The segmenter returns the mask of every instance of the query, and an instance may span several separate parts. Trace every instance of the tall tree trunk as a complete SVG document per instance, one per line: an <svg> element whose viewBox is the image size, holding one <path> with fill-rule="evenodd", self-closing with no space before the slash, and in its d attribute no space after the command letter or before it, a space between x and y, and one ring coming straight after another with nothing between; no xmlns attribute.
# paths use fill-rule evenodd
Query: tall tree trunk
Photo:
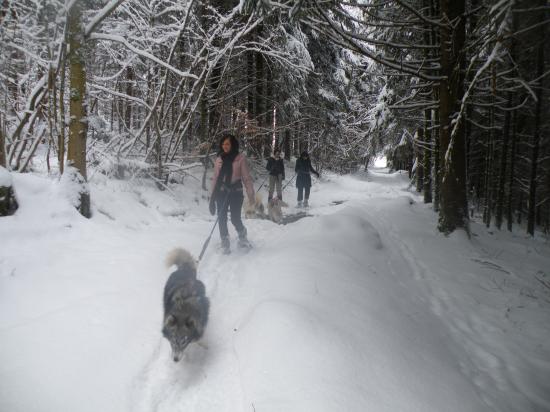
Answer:
<svg viewBox="0 0 550 412"><path fill-rule="evenodd" d="M132 67L128 66L126 69L126 94L129 96L133 96L133 89L134 73ZM132 126L132 103L130 99L125 102L125 109L124 116L125 124L126 128L130 130Z"/></svg>
<svg viewBox="0 0 550 412"><path fill-rule="evenodd" d="M522 221L524 197L524 191L520 189L519 192L518 202L516 211L517 213L516 220L518 225L521 225Z"/></svg>
<svg viewBox="0 0 550 412"><path fill-rule="evenodd" d="M265 113L264 88L265 84L264 73L264 56L258 52L256 54L256 92L255 96L256 102L256 117L258 128L258 133L256 136L256 141L257 143L255 149L257 153L261 156L265 140L264 138L265 134Z"/></svg>
<svg viewBox="0 0 550 412"><path fill-rule="evenodd" d="M255 103L254 97L255 93L254 84L255 75L254 77L254 52L248 51L246 55L247 61L247 83L248 87L247 96L247 107L248 119L250 120L254 118L256 114L254 108L254 101Z"/></svg>
<svg viewBox="0 0 550 412"><path fill-rule="evenodd" d="M514 188L515 162L516 158L517 126L517 110L512 111L512 138L511 140L512 144L510 152L510 170L508 174L508 184L507 213L507 229L512 232L513 220L513 212Z"/></svg>
<svg viewBox="0 0 550 412"><path fill-rule="evenodd" d="M495 103L493 94L491 105L489 109L489 132L487 135L488 139L486 148L485 171L485 187L483 220L487 227L489 227L492 219L492 204L494 181L493 175L494 167L495 140L494 123L494 105Z"/></svg>
<svg viewBox="0 0 550 412"><path fill-rule="evenodd" d="M123 132L124 130L123 124L124 102L122 98L114 98L117 102L116 109L117 107L117 122L118 130L117 130L119 134ZM122 83L118 82L117 83L118 88L116 86L117 91L121 92L122 93L124 92Z"/></svg>
<svg viewBox="0 0 550 412"><path fill-rule="evenodd" d="M462 131L463 122L459 122L457 131L451 142L451 134L453 125L451 121L458 108L457 102L461 100L463 93L463 68L464 64L462 52L465 40L465 26L464 22L465 0L442 0L440 4L441 12L446 26L440 29L441 65L441 72L445 77L440 83L439 91L440 141L440 158L443 174L441 181L441 193L438 230L447 234L458 228L467 228L468 219L467 208L466 177L464 136Z"/></svg>
<svg viewBox="0 0 550 412"><path fill-rule="evenodd" d="M201 98L200 105L200 117L199 132L201 143L205 143L209 141L208 136L208 100L206 96L206 90ZM209 160L208 156L213 148L208 145L207 148L204 159L203 158L204 170L202 180L202 189L206 191L207 189L206 181L207 171L209 164ZM216 142L210 142L211 144L216 145ZM218 148L215 145L214 147L217 151Z"/></svg>
<svg viewBox="0 0 550 412"><path fill-rule="evenodd" d="M60 74L61 78L60 80L59 97L59 102L60 132L58 138L58 157L59 171L62 175L64 171L65 153L66 120L65 117L65 79L66 75L65 64L64 58L61 64Z"/></svg>
<svg viewBox="0 0 550 412"><path fill-rule="evenodd" d="M2 120L2 116L0 116L0 167L2 167L6 168L6 151L5 138L3 125Z"/></svg>
<svg viewBox="0 0 550 412"><path fill-rule="evenodd" d="M153 73L153 69L150 67L148 67L147 72L147 104L151 107L153 106L154 84L152 77ZM151 122L149 121L146 125L145 131L146 137L146 150L149 150L151 143L151 125L150 127Z"/></svg>
<svg viewBox="0 0 550 412"><path fill-rule="evenodd" d="M291 138L292 140L290 128L288 126L285 128L284 135L284 149L285 159L290 162L291 156Z"/></svg>
<svg viewBox="0 0 550 412"><path fill-rule="evenodd" d="M434 211L439 212L440 208L441 167L440 166L440 143L439 132L440 128L439 111L437 108L432 110L431 117L432 121L433 161L433 186L432 190L433 196L433 207ZM440 9L439 0L430 0L430 16L434 18L440 15ZM431 31L432 46L440 45L441 40L439 32L432 24ZM439 87L432 87L432 93L435 101L439 101Z"/></svg>
<svg viewBox="0 0 550 412"><path fill-rule="evenodd" d="M424 159L425 151L422 147L425 143L424 132L424 128L417 128L417 140L414 144L414 148L416 161L416 191L421 193L424 183Z"/></svg>
<svg viewBox="0 0 550 412"><path fill-rule="evenodd" d="M273 115L273 110L274 106L273 101L273 78L271 69L268 65L265 69L266 73L265 77L266 89L266 99L265 97L266 105L266 114L265 116L266 130L269 131L266 135L264 142L265 146L263 155L268 158L272 150L273 136L274 132L273 125L274 116Z"/></svg>
<svg viewBox="0 0 550 412"><path fill-rule="evenodd" d="M511 209L511 196L513 188L513 180L510 181L508 187L508 196L506 196L506 182L507 178L506 171L506 167L509 160L510 162L510 168L513 168L513 163L515 147L515 132L512 141L510 155L508 155L508 148L510 139L511 127L515 127L515 118L511 119L516 113L510 109L514 106L515 101L513 92L508 92L507 97L507 106L502 133L503 139L502 149L500 162L497 199L495 218L495 223L498 229L501 229L504 216L504 207L506 202ZM516 61L516 40L513 35L509 44L509 52L513 61ZM513 12L510 29L512 33L516 31L518 15ZM508 220L508 229L512 230L512 224L511 211L509 211ZM511 179L513 179L513 170L512 171ZM511 125L513 119L514 126Z"/></svg>
<svg viewBox="0 0 550 412"><path fill-rule="evenodd" d="M163 173L162 150L162 135L158 125L158 120L156 116L154 116L153 120L156 133L157 133L156 147L157 165L157 176L158 180L157 185L160 190L164 190L164 188L161 184L163 177Z"/></svg>
<svg viewBox="0 0 550 412"><path fill-rule="evenodd" d="M47 169L49 174L51 170L50 161L50 153L52 146L55 148L55 138L57 119L57 97L56 82L56 78L54 70L50 66L50 83L48 89L48 127L49 131L48 142L48 148L46 156Z"/></svg>
<svg viewBox="0 0 550 412"><path fill-rule="evenodd" d="M502 226L505 194L506 167L508 156L508 148L510 129L511 110L506 110L502 135L502 140L503 140L501 149L497 196L496 202L495 225L500 230ZM513 105L513 95L510 91L508 94L507 109L510 109Z"/></svg>
<svg viewBox="0 0 550 412"><path fill-rule="evenodd" d="M69 140L67 158L69 164L77 169L79 176L76 178L81 179L84 185L87 179L86 160L86 147L87 127L88 125L86 117L86 71L85 67L83 43L84 39L81 20L82 10L82 2L75 2L69 12L68 32L70 52L69 56L70 66L70 109ZM79 212L86 217L91 217L89 190L83 187L80 196Z"/></svg>
<svg viewBox="0 0 550 412"><path fill-rule="evenodd" d="M431 188L431 156L432 152L431 141L431 110L427 109L424 112L424 123L423 134L424 146L422 163L423 167L422 185L419 189L424 192L424 203L431 203L432 199ZM424 40L425 44L433 46L435 43L435 35L432 27L427 23L424 28ZM430 19L433 17L433 12L432 0L423 0L422 5ZM424 57L428 59L432 58L432 51L426 49L424 52Z"/></svg>
<svg viewBox="0 0 550 412"><path fill-rule="evenodd" d="M534 237L536 213L537 189L538 163L540 146L541 122L541 115L543 102L544 72L544 57L545 35L545 28L541 25L541 36L539 42L537 57L537 75L538 83L536 92L537 98L535 113L535 117L534 132L532 141L531 169L530 173L527 224L527 232ZM541 20L544 20L544 13L541 13Z"/></svg>
<svg viewBox="0 0 550 412"><path fill-rule="evenodd" d="M425 117L424 126L424 138L425 142L424 155L424 176L423 183L424 199L424 203L432 203L432 170L431 159L432 153L431 146L433 141L432 136L432 131L431 110L429 109L424 112Z"/></svg>
<svg viewBox="0 0 550 412"><path fill-rule="evenodd" d="M440 152L440 148L439 127L433 129L433 139L434 145L433 162L434 160L433 173L434 179L433 186L434 184L433 193L433 207L434 211L439 212L440 208L440 195L441 181ZM439 112L437 109L433 111L434 118L436 124L439 125Z"/></svg>
<svg viewBox="0 0 550 412"><path fill-rule="evenodd" d="M116 103L116 98L113 98L111 101L110 120L110 131L113 132L114 128L114 119ZM116 90L116 87L115 88ZM148 148L148 145L147 146Z"/></svg>

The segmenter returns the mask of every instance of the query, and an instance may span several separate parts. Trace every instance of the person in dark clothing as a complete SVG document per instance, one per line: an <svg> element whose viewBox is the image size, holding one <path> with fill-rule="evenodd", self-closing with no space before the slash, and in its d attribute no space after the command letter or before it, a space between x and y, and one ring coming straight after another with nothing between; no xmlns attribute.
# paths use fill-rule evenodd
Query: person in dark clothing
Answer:
<svg viewBox="0 0 550 412"><path fill-rule="evenodd" d="M220 142L220 148L219 155L215 162L214 169L214 174L212 180L212 188L209 208L211 213L215 214L217 208L219 220L219 229L222 242L222 247L225 253L229 253L230 244L227 223L227 216L229 210L231 213L231 220L238 234L240 247L249 247L246 229L242 222L241 215L242 207L244 199L243 190L244 185L250 205L254 203L255 195L252 179L245 156L239 152L239 144L236 138L232 135L224 135Z"/></svg>
<svg viewBox="0 0 550 412"><path fill-rule="evenodd" d="M310 193L311 183L311 179L310 172L314 173L318 177L320 176L318 172L312 167L309 155L305 150L296 162L295 171L297 176L296 181L296 186L298 190L298 207L307 207ZM304 189L305 191L305 199L304 196Z"/></svg>
<svg viewBox="0 0 550 412"><path fill-rule="evenodd" d="M269 190L268 201L272 200L274 191L276 186L278 200L282 200L282 182L285 178L285 170L283 160L280 156L280 151L277 149L275 149L273 155L268 159L266 167L269 173Z"/></svg>

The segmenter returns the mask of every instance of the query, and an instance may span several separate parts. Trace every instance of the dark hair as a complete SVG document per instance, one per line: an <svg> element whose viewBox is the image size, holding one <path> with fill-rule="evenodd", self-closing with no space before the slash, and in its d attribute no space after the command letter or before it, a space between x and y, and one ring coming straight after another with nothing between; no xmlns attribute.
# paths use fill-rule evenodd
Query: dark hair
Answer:
<svg viewBox="0 0 550 412"><path fill-rule="evenodd" d="M307 151L303 151L300 156L300 157L304 158L309 156L308 152Z"/></svg>
<svg viewBox="0 0 550 412"><path fill-rule="evenodd" d="M223 154L223 150L222 146L225 140L229 139L229 140L231 144L231 152L229 153L233 153L237 154L239 151L239 143L237 139L234 135L230 134L224 134L221 138L219 142L219 154Z"/></svg>

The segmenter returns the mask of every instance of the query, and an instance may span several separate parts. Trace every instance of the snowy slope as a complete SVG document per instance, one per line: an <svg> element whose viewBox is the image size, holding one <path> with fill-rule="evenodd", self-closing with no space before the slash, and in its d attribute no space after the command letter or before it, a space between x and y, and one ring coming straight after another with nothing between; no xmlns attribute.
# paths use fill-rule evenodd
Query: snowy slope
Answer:
<svg viewBox="0 0 550 412"><path fill-rule="evenodd" d="M212 302L211 315L203 346L193 345L182 362L174 365L160 333L162 287L170 271L162 267L165 254L180 245L197 255L213 222L194 180L165 193L143 182L113 181L97 176L92 184L93 219L81 219L71 206L66 185L38 175L13 175L21 207L15 216L0 219L0 411L520 411L550 410L550 293L543 285L550 277L550 247L543 239L533 240L507 233L489 234L474 223L471 242L458 232L447 239L435 231L435 214L408 190L405 177L379 169L360 176L331 177L313 186L309 216L285 227L258 220L245 221L255 248L249 254L235 253L229 258L216 253L217 236L198 269ZM295 189L289 186L285 198L293 197Z"/></svg>

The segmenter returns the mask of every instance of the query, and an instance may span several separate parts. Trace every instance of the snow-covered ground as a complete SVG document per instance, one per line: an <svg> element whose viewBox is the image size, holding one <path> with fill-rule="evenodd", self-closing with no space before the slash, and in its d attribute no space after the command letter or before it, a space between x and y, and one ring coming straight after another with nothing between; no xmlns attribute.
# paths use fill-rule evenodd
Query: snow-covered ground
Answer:
<svg viewBox="0 0 550 412"><path fill-rule="evenodd" d="M260 219L245 221L254 250L225 257L216 251L218 233L198 269L211 301L210 319L203 346L190 345L182 362L172 363L168 343L161 338L161 294L169 271L162 264L168 251L181 245L197 256L213 222L194 178L163 192L144 182L108 180L98 173L92 180L93 219L82 219L73 208L64 183L34 174L13 175L20 206L16 216L0 218L0 411L20 412L223 411L550 411L550 245L543 239L528 239L522 234L490 231L474 222L471 241L461 232L446 238L436 231L436 216L417 195L407 191L408 182L404 175L376 169L357 176L328 176L313 186L310 216L282 227ZM296 195L292 183L287 189L287 199Z"/></svg>

